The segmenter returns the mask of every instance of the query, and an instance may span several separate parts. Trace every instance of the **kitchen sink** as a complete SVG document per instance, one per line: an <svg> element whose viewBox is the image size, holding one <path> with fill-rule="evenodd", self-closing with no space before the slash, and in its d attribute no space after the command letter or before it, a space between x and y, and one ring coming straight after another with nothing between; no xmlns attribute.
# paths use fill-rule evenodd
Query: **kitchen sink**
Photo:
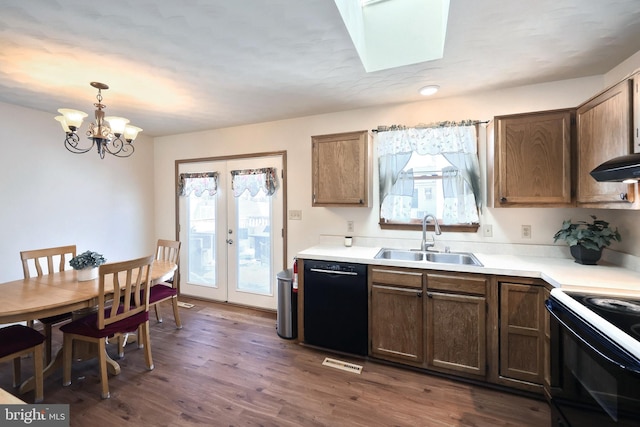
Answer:
<svg viewBox="0 0 640 427"><path fill-rule="evenodd" d="M402 250L392 249L383 249L374 257L377 259L392 259L396 260L417 261L422 261L424 258L424 253L419 251Z"/></svg>
<svg viewBox="0 0 640 427"><path fill-rule="evenodd" d="M473 254L469 253L425 253L426 261L443 263L447 263L460 264L482 266L482 265Z"/></svg>
<svg viewBox="0 0 640 427"><path fill-rule="evenodd" d="M376 254L375 259L384 259L408 261L415 261L454 264L467 265L482 266L478 259L471 253L463 252L436 252L396 249L383 248Z"/></svg>

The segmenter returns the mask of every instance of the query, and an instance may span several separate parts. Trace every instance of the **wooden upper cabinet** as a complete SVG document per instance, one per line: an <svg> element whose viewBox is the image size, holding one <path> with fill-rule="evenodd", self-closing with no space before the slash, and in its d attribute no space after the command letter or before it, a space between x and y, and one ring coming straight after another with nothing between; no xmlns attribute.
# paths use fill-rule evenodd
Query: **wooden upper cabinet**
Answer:
<svg viewBox="0 0 640 427"><path fill-rule="evenodd" d="M316 136L312 136L312 172L313 192L312 206L350 206L371 207L372 179L372 151L371 137L368 131L346 133Z"/></svg>
<svg viewBox="0 0 640 427"><path fill-rule="evenodd" d="M493 157L488 160L493 162L493 192L493 207L550 206L570 206L572 202L571 186L572 180L571 168L572 160L572 120L575 110L558 110L505 116L495 117L495 133Z"/></svg>
<svg viewBox="0 0 640 427"><path fill-rule="evenodd" d="M633 95L633 139L634 137L633 152L636 153L640 153L640 72L633 76L633 89L632 87Z"/></svg>
<svg viewBox="0 0 640 427"><path fill-rule="evenodd" d="M608 208L631 208L633 199L633 187L626 184L611 182L598 182L589 174L592 170L604 162L613 158L631 153L634 129L633 130L632 97L633 79L626 79L583 104L577 111L577 200L578 206L585 207Z"/></svg>

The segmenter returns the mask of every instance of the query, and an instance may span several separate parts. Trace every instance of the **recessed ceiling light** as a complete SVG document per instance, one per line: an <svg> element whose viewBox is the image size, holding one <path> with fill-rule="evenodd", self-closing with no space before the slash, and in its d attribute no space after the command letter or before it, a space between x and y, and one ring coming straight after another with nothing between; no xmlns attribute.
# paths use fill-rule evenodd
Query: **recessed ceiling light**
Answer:
<svg viewBox="0 0 640 427"><path fill-rule="evenodd" d="M424 96L429 96L434 94L439 91L439 86L437 85L429 85L420 89L420 94Z"/></svg>

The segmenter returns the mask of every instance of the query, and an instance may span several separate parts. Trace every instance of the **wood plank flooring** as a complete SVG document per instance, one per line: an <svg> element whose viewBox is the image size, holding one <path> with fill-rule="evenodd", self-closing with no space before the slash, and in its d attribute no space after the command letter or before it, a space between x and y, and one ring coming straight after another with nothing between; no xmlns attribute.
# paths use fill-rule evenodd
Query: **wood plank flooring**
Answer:
<svg viewBox="0 0 640 427"><path fill-rule="evenodd" d="M120 361L122 373L109 378L111 399L101 400L96 361L74 364L71 387L62 387L62 373L58 372L45 380L44 403L70 403L71 426L314 426L550 426L549 408L545 402L361 359L346 357L302 346L278 337L275 330L275 314L186 298L180 299L196 306L180 310L184 328L176 331L170 305L162 305L164 323L157 323L152 315L151 326L152 350L155 367L154 371L146 372L143 352L133 344L127 346L125 358ZM322 362L326 356L363 365L362 375L322 366ZM12 392L10 362L0 365L0 387ZM20 397L29 402L33 401L32 392ZM29 370L31 362L24 359L23 370ZM116 349L110 344L109 351L115 357ZM56 336L58 346L62 337Z"/></svg>

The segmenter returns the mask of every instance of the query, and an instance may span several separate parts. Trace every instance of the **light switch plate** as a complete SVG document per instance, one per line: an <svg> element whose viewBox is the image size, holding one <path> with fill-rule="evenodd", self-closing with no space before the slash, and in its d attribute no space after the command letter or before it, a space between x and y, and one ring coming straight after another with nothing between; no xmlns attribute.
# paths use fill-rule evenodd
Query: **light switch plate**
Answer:
<svg viewBox="0 0 640 427"><path fill-rule="evenodd" d="M301 220L302 218L302 211L300 210L289 210L288 213L288 219L291 220Z"/></svg>
<svg viewBox="0 0 640 427"><path fill-rule="evenodd" d="M490 224L486 224L482 226L483 234L484 237L492 237L492 225Z"/></svg>

